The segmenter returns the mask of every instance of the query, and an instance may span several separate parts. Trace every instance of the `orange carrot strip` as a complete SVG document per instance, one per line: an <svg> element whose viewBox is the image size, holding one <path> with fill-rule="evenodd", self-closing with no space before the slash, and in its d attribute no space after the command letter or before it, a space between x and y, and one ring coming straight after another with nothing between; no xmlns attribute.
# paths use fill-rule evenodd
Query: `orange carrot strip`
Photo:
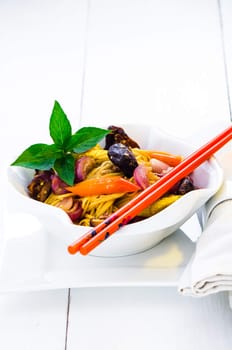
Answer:
<svg viewBox="0 0 232 350"><path fill-rule="evenodd" d="M98 195L118 193L134 192L142 189L135 184L119 176L106 176L108 177L94 178L85 180L78 183L73 186L66 187L66 189L76 195L81 197Z"/></svg>
<svg viewBox="0 0 232 350"><path fill-rule="evenodd" d="M155 158L173 167L177 165L181 162L183 161L184 157L180 155L176 155L164 152L156 151L149 151L149 153L148 153L151 158Z"/></svg>

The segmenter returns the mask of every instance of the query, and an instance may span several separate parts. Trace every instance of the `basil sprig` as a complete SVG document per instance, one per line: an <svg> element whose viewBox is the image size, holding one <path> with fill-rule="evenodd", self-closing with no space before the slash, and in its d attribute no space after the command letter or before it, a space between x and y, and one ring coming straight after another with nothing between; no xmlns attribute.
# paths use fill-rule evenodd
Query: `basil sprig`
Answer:
<svg viewBox="0 0 232 350"><path fill-rule="evenodd" d="M75 153L82 153L93 147L106 135L110 132L109 130L93 127L82 127L73 134L71 124L59 103L55 101L50 119L49 126L50 135L54 143L49 145L43 143L33 144L21 153L21 155L10 165L15 166L21 166L27 168L42 170L48 170L53 168L62 180L69 185L73 185L75 174Z"/></svg>

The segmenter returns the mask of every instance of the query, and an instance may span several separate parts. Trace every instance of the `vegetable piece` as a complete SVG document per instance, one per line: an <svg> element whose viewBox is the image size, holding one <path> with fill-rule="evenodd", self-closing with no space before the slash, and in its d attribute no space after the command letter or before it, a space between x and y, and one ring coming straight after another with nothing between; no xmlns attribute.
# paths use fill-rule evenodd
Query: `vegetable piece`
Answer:
<svg viewBox="0 0 232 350"><path fill-rule="evenodd" d="M51 192L51 176L55 173L51 170L47 171L36 170L35 175L32 180L27 187L29 194L30 197L36 200L43 202L45 201Z"/></svg>
<svg viewBox="0 0 232 350"><path fill-rule="evenodd" d="M109 148L108 152L108 156L112 163L119 167L122 172L123 172L125 176L129 178L133 176L133 173L135 169L138 165L138 163L134 155L129 149L129 148L124 145L120 143L116 143L118 144L114 144Z"/></svg>
<svg viewBox="0 0 232 350"><path fill-rule="evenodd" d="M133 175L134 177L135 182L143 189L147 188L149 186L148 169L144 164L139 164L134 171Z"/></svg>
<svg viewBox="0 0 232 350"><path fill-rule="evenodd" d="M83 212L83 210L79 201L75 201L75 202L72 208L68 210L66 210L66 212L69 216L72 221L74 222L79 219L80 219L81 216Z"/></svg>
<svg viewBox="0 0 232 350"><path fill-rule="evenodd" d="M181 195L176 195L172 194L170 195L164 196L156 201L151 205L143 210L139 215L139 216L144 217L149 217L159 212L167 207L173 203L181 197Z"/></svg>
<svg viewBox="0 0 232 350"><path fill-rule="evenodd" d="M56 206L64 210L68 215L73 222L74 222L80 218L82 214L83 210L81 204L79 200L73 199L73 197L64 197L60 202L56 204Z"/></svg>
<svg viewBox="0 0 232 350"><path fill-rule="evenodd" d="M135 148L140 148L140 147L137 142L130 138L123 128L116 126L115 126L112 125L107 128L111 131L110 133L106 135L105 140L105 149L108 150L110 146L111 146L116 143L120 143L128 147Z"/></svg>
<svg viewBox="0 0 232 350"><path fill-rule="evenodd" d="M153 172L154 172L158 174L163 174L167 172L173 168L174 167L171 167L166 163L158 159L154 158L153 157L150 161L152 168Z"/></svg>
<svg viewBox="0 0 232 350"><path fill-rule="evenodd" d="M169 193L177 194L179 195L183 195L195 189L195 187L193 181L190 176L186 176L181 180L176 183L170 190Z"/></svg>
<svg viewBox="0 0 232 350"><path fill-rule="evenodd" d="M51 182L52 192L56 194L57 195L63 194L67 193L66 186L67 188L67 183L63 182L57 174L51 176Z"/></svg>
<svg viewBox="0 0 232 350"><path fill-rule="evenodd" d="M106 177L88 179L80 182L73 186L66 187L66 189L76 195L81 197L98 195L118 193L134 192L142 189L135 184L119 176L104 176Z"/></svg>
<svg viewBox="0 0 232 350"><path fill-rule="evenodd" d="M194 188L193 180L188 176L186 177L185 178L181 180L178 190L178 194L183 195L193 190L194 190L195 186Z"/></svg>
<svg viewBox="0 0 232 350"><path fill-rule="evenodd" d="M176 166L177 165L184 159L183 156L179 155L175 155L170 153L159 151L146 151L146 152L151 158L155 158L167 164L172 167Z"/></svg>
<svg viewBox="0 0 232 350"><path fill-rule="evenodd" d="M95 162L94 158L87 156L83 156L76 161L75 170L75 182L79 182L84 180L89 172L90 171L96 166L96 162Z"/></svg>

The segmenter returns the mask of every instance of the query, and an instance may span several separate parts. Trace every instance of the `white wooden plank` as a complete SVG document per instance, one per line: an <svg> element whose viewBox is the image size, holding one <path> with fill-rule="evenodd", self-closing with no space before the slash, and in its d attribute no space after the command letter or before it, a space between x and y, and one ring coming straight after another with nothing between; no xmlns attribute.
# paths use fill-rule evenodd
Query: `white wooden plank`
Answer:
<svg viewBox="0 0 232 350"><path fill-rule="evenodd" d="M91 3L90 10L86 74L82 119L85 124L101 122L109 124L113 122L121 123L127 121L141 123L151 122L176 134L193 132L194 128L198 128L200 123L207 125L215 121L229 118L229 113L224 72L223 57L217 1L204 0L190 1L192 0L162 1L157 0L135 1L112 0L108 1L98 0Z"/></svg>
<svg viewBox="0 0 232 350"><path fill-rule="evenodd" d="M91 349L112 350L126 350L130 349L137 350L144 349L148 350L157 349L176 349L201 350L210 349L214 350L223 349L232 349L232 336L231 332L232 322L232 314L229 309L227 295L223 293L219 295L215 295L200 299L184 297L177 294L176 290L172 288L139 288L107 288L72 290L67 349L72 350L78 349L87 350Z"/></svg>
<svg viewBox="0 0 232 350"><path fill-rule="evenodd" d="M28 146L38 142L51 142L49 134L49 119L55 98L60 102L76 130L79 124L84 56L84 49L87 5L87 1L83 0L76 1L70 0L51 0L43 2L22 0L18 1L0 1L0 108L2 126L1 127L1 163L2 167L1 176L6 166ZM6 350L18 349L23 350L37 350L65 349L65 343L68 297L68 289L58 291L11 294L0 295L0 348ZM2 234L2 225L0 230Z"/></svg>
<svg viewBox="0 0 232 350"><path fill-rule="evenodd" d="M2 129L3 141L8 143L7 155L12 160L19 152L33 143L40 142L51 142L49 134L49 119L55 99L59 101L73 124L76 132L79 125L84 53L87 1L83 0L76 1L52 0L44 2L22 0L17 2L11 0L0 4L0 46L1 50L0 65L0 76L1 118L5 121Z"/></svg>
<svg viewBox="0 0 232 350"><path fill-rule="evenodd" d="M0 295L0 348L6 350L11 350L15 349L22 350L64 350L65 346L66 328L67 303L68 299L68 290L60 290L58 291L21 293L15 293L4 295Z"/></svg>
<svg viewBox="0 0 232 350"><path fill-rule="evenodd" d="M229 305L232 310L232 294L230 291L228 294L229 301Z"/></svg>
<svg viewBox="0 0 232 350"><path fill-rule="evenodd" d="M230 102L230 107L231 109L232 101L232 63L231 64L232 56L232 25L231 20L232 6L232 2L229 0L220 0L219 2L219 6L221 23L221 27L223 43L225 64L225 72L227 80L227 89L228 95ZM232 119L232 114L231 117Z"/></svg>
<svg viewBox="0 0 232 350"><path fill-rule="evenodd" d="M230 105L230 109L231 121L232 119L232 108L231 110L232 102L232 62L231 64L232 56L232 27L231 18L232 8L232 4L230 0L220 0L219 5L221 24L222 37L224 53L225 71L227 82L227 89L228 97ZM229 296L229 304L232 310L232 293L229 293L228 298ZM230 150L232 146L232 145L231 145Z"/></svg>

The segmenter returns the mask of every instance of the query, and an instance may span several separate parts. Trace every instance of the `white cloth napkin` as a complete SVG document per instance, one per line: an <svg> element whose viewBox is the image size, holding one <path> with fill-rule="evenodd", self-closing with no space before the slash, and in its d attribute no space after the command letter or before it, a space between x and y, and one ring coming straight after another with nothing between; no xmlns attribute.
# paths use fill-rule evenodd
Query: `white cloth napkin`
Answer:
<svg viewBox="0 0 232 350"><path fill-rule="evenodd" d="M196 244L195 252L179 281L178 290L182 295L197 296L204 296L221 291L232 291L232 181L225 181L218 193L207 203L206 207L204 225L203 231Z"/></svg>

